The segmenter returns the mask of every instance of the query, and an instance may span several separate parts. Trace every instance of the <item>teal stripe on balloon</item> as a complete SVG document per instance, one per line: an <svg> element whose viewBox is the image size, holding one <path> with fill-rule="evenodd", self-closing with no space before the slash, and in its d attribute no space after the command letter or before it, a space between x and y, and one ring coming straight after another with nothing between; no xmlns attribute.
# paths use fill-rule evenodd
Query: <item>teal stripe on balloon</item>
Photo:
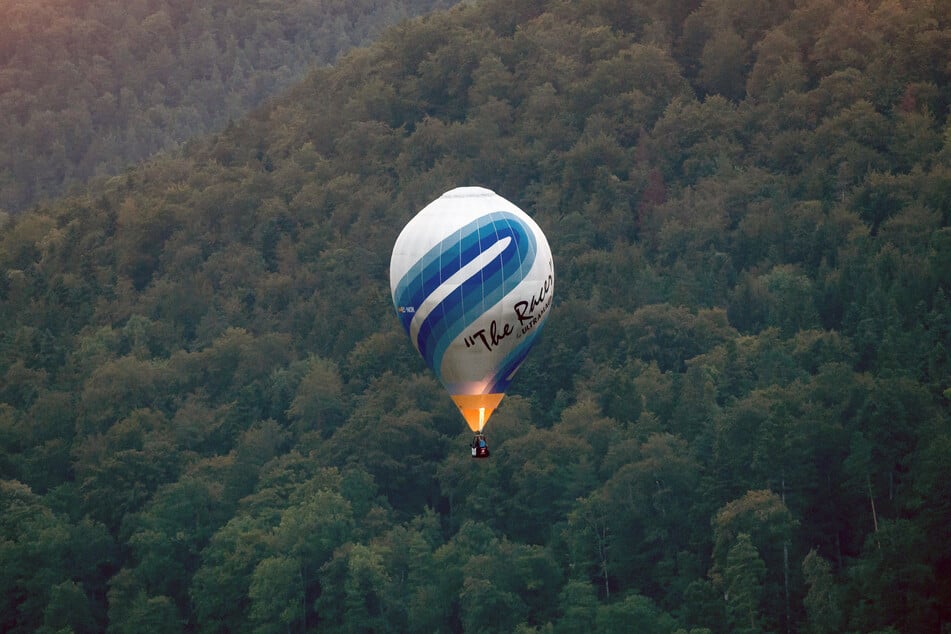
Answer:
<svg viewBox="0 0 951 634"><path fill-rule="evenodd" d="M394 292L394 304L398 307L418 307L449 278L485 251L506 238L512 238L502 252L454 289L431 311L422 324L414 343L427 363L442 380L440 368L446 350L453 340L461 334L523 280L531 269L537 254L535 238L530 228L511 212L500 211L484 215L465 226L433 247L412 266L398 283ZM402 313L400 316L405 329L409 332L414 313Z"/></svg>

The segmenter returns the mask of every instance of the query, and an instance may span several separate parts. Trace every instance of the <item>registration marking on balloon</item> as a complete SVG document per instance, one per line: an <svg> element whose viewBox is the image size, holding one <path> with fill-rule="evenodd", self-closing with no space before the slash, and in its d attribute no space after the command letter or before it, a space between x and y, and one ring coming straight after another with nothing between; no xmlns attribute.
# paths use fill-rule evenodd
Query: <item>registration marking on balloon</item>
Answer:
<svg viewBox="0 0 951 634"><path fill-rule="evenodd" d="M485 188L467 187L451 190L425 207L405 226L394 246L389 272L395 311L414 346L452 396L471 428L481 430L497 405L538 334L552 306L554 274L550 248L538 225L515 205Z"/></svg>

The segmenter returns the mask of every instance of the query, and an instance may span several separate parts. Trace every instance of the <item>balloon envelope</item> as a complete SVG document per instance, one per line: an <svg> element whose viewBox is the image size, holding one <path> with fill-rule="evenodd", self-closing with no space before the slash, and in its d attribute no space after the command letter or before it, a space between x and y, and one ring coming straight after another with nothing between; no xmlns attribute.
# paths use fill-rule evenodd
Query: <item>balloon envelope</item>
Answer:
<svg viewBox="0 0 951 634"><path fill-rule="evenodd" d="M412 343L449 392L472 431L481 431L501 400L509 384L538 335L551 309L555 274L549 244L537 224L515 205L490 190L478 187L463 187L450 190L421 210L404 228L394 244L390 267L390 282L394 307Z"/></svg>

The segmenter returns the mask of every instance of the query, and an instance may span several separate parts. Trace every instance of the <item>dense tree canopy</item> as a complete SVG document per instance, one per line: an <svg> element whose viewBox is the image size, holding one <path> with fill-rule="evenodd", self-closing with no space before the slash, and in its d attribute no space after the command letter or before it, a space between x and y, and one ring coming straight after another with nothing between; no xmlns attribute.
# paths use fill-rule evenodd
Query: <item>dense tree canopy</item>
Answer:
<svg viewBox="0 0 951 634"><path fill-rule="evenodd" d="M939 632L951 623L951 95L951 4L919 0L760 2L743 1L485 0L399 24L220 133L4 221L0 246L0 625L2 631L378 632ZM471 462L459 414L405 340L391 308L386 272L391 248L404 222L444 190L467 183L491 187L530 212L550 238L559 282L547 328L490 424L491 460Z"/></svg>
<svg viewBox="0 0 951 634"><path fill-rule="evenodd" d="M259 0L204 0L196 3L177 0L87 0L68 2L48 0L0 0L0 211L19 211L96 175L115 174L131 164L197 135L217 130L301 79L311 67L332 62L342 51L374 39L383 28L408 17L454 4L444 0L357 0L283 1L279 5Z"/></svg>

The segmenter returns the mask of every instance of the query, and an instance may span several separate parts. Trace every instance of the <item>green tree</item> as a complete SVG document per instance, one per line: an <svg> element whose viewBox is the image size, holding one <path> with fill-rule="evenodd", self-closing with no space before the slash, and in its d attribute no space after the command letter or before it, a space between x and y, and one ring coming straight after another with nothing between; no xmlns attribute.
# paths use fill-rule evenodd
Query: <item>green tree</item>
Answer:
<svg viewBox="0 0 951 634"><path fill-rule="evenodd" d="M514 631L516 625L522 621L527 614L527 609L516 593L498 587L489 580L477 577L467 577L463 582L460 597L462 626L467 631L502 632Z"/></svg>
<svg viewBox="0 0 951 634"><path fill-rule="evenodd" d="M319 586L318 571L323 564L330 559L335 549L349 541L353 528L352 509L348 501L338 493L322 489L310 492L305 488L296 504L283 510L279 524L274 528L272 549L281 555L279 560L273 560L265 569L266 578L280 577L285 587L290 580L285 578L290 564L295 564L297 568L292 579L295 584L286 587L287 601L278 605L283 623L289 624L292 617L304 627L315 618L310 608ZM266 614L259 615L262 623L267 622L275 615L273 606L268 608ZM260 600L270 602L270 595L263 591L258 596ZM292 597L295 608L300 612L289 611ZM267 587L276 582L267 581Z"/></svg>
<svg viewBox="0 0 951 634"><path fill-rule="evenodd" d="M162 634L182 631L182 619L176 608L173 600L165 596L148 597L143 591L129 599L125 599L129 604L122 606L121 612L119 607L110 609L110 626L107 631L122 634L130 634L144 629Z"/></svg>
<svg viewBox="0 0 951 634"><path fill-rule="evenodd" d="M249 618L253 624L252 632L264 634L271 632L285 632L300 629L304 624L304 616L307 609L305 595L301 592L300 563L294 558L276 555L261 560L255 567L248 586Z"/></svg>
<svg viewBox="0 0 951 634"><path fill-rule="evenodd" d="M548 541L552 527L565 519L569 510L576 499L587 492L592 486L594 474L590 445L585 440L548 430L535 429L520 437L511 439L494 451L500 458L501 480L509 482L507 499L505 503L507 533L529 543L544 543Z"/></svg>
<svg viewBox="0 0 951 634"><path fill-rule="evenodd" d="M580 500L568 516L568 539L574 565L585 570L608 598L619 590L638 588L652 597L671 593L672 571L679 567L679 553L703 538L695 530L697 521L690 516L695 511L686 501L699 484L699 467L683 439L667 434L652 434L628 454L615 456L620 463L613 475L593 494Z"/></svg>
<svg viewBox="0 0 951 634"><path fill-rule="evenodd" d="M128 533L125 542L132 551L130 562L134 578L150 596L165 596L174 600L181 613L186 614L189 608L188 586L200 563L200 554L218 528L226 521L234 508L220 500L218 485L198 477L186 475L175 482L164 486L158 490L145 508L138 514L126 516L123 528Z"/></svg>
<svg viewBox="0 0 951 634"><path fill-rule="evenodd" d="M376 571L371 575L385 583L372 589L377 593L378 603L375 607L367 598L361 609L368 612L374 607L382 614L385 622L384 627L391 630L421 632L438 630L444 626L444 606L433 600L438 595L439 573L434 562L434 550L442 541L435 513L426 512L405 525L396 526L388 531L371 545L383 567L383 575Z"/></svg>
<svg viewBox="0 0 951 634"><path fill-rule="evenodd" d="M320 442L313 436L305 437L305 443L316 445L316 456L326 463L340 465L348 464L357 466L373 476L381 491L395 508L417 511L425 506L435 494L435 486L431 478L435 465L444 455L447 440L440 432L444 429L458 430L458 416L442 389L428 377L414 376L408 380L388 373L373 383L373 387L361 401L345 424L328 441Z"/></svg>
<svg viewBox="0 0 951 634"><path fill-rule="evenodd" d="M209 544L202 552L202 564L193 577L189 590L189 594L194 605L194 613L199 632L245 632L250 602L249 587L253 573L258 563L268 556L267 524L261 520L244 515L237 515L215 533Z"/></svg>
<svg viewBox="0 0 951 634"><path fill-rule="evenodd" d="M287 412L288 416L298 429L298 433L305 431L315 430L327 437L340 424L344 410L342 399L343 384L336 364L319 358L311 358L309 365L309 370L298 385L296 394Z"/></svg>
<svg viewBox="0 0 951 634"><path fill-rule="evenodd" d="M763 593L762 585L766 574L766 567L747 533L739 533L727 554L726 565L723 570L728 617L734 631L752 634L763 631L761 623L762 619L760 605Z"/></svg>
<svg viewBox="0 0 951 634"><path fill-rule="evenodd" d="M768 490L754 490L720 508L713 517L713 566L710 573L714 581L726 594L735 579L742 579L744 584L749 584L751 592L755 584L755 596L743 595L742 620L732 621L738 627L748 625L754 631L764 627L780 627L791 620L791 599L793 592L789 563L789 547L799 522L793 517L780 496ZM759 619L749 620L754 606L759 606ZM741 561L731 563L731 555L742 540L743 544L734 554ZM751 581L750 571L755 571L756 584ZM740 566L728 572L733 564ZM746 576L739 574L747 569Z"/></svg>
<svg viewBox="0 0 951 634"><path fill-rule="evenodd" d="M801 53L795 40L781 30L767 32L756 44L754 50L756 57L746 83L746 94L753 99L764 99L776 102L788 92L802 90L806 84L806 70Z"/></svg>
<svg viewBox="0 0 951 634"><path fill-rule="evenodd" d="M593 586L586 581L576 580L569 580L565 585L559 595L558 601L560 615L554 625L554 631L558 634L578 634L591 631L594 626L597 604L597 594Z"/></svg>
<svg viewBox="0 0 951 634"><path fill-rule="evenodd" d="M805 581L809 588L804 600L804 604L807 613L809 631L815 634L823 634L840 631L843 622L842 593L832 574L832 568L829 562L823 558L813 549L807 555L802 564Z"/></svg>
<svg viewBox="0 0 951 634"><path fill-rule="evenodd" d="M709 93L722 95L735 101L741 100L745 95L746 72L749 65L749 54L745 40L731 29L724 29L716 32L704 46L700 59L700 79L704 87Z"/></svg>
<svg viewBox="0 0 951 634"><path fill-rule="evenodd" d="M462 585L459 597L462 625L468 630L514 631L520 623L547 623L554 616L552 609L562 582L560 571L551 557L543 548L502 540L482 554L474 555L464 563Z"/></svg>
<svg viewBox="0 0 951 634"><path fill-rule="evenodd" d="M87 596L81 584L71 580L67 580L50 588L49 602L43 612L43 625L36 631L44 634L66 630L79 634L97 632L99 626L96 621Z"/></svg>
<svg viewBox="0 0 951 634"><path fill-rule="evenodd" d="M657 608L648 598L635 594L629 594L615 602L599 605L596 612L595 627L596 632L605 634L631 628L637 631L646 631L662 633L673 632L675 627L674 619Z"/></svg>
<svg viewBox="0 0 951 634"><path fill-rule="evenodd" d="M357 632L380 632L391 631L390 618L386 601L386 587L390 582L381 554L373 549L356 543L349 552L347 576L344 583L345 607L344 620L348 631Z"/></svg>
<svg viewBox="0 0 951 634"><path fill-rule="evenodd" d="M25 484L4 479L0 483L0 505L4 510L0 525L0 565L2 569L3 629L12 632L25 632L38 630L47 619L54 623L64 618L65 604L75 608L75 620L70 626L100 630L104 627L106 582L102 572L115 566L117 554L114 541L102 525L86 519L74 522L67 517L52 511Z"/></svg>
<svg viewBox="0 0 951 634"><path fill-rule="evenodd" d="M859 596L849 617L849 626L869 630L895 628L898 632L938 626L938 613L929 589L935 584L934 570L927 560L927 549L922 531L906 519L892 520L882 520L878 531L867 538L860 558L849 570L849 576Z"/></svg>

